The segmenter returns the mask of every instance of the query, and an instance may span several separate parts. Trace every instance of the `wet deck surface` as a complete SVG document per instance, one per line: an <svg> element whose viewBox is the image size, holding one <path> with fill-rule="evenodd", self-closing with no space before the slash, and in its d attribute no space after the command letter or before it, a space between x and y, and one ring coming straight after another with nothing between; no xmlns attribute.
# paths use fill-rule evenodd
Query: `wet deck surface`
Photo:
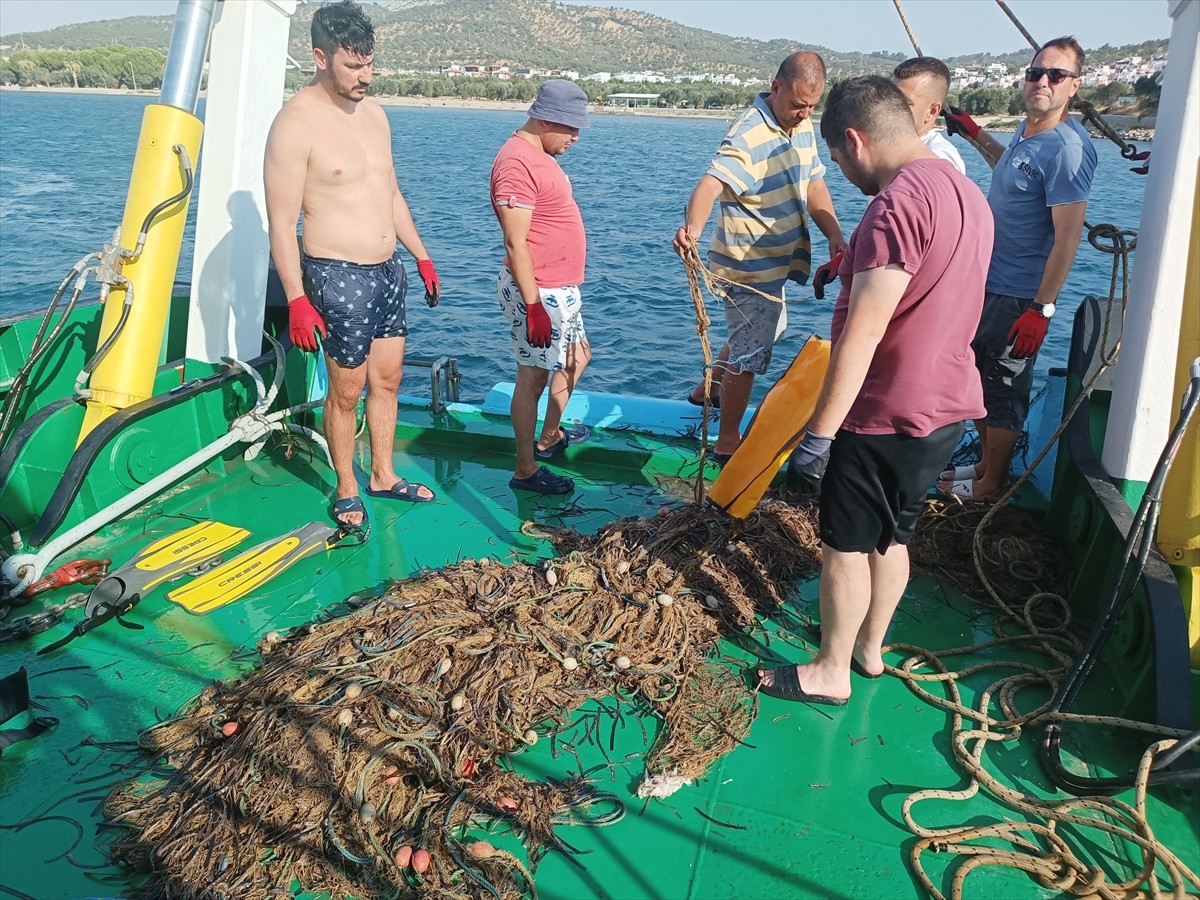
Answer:
<svg viewBox="0 0 1200 900"><path fill-rule="evenodd" d="M508 423L465 417L425 421L402 415L395 460L399 474L435 487L439 501L421 505L365 498L373 524L370 542L303 561L270 583L267 590L202 617L190 615L155 592L129 616L146 630L130 631L113 622L44 658L34 652L65 632L79 611L48 633L0 647L0 674L28 666L34 701L62 722L54 731L6 750L0 769L0 893L41 898L124 897L134 883L94 849L100 800L124 775L137 731L170 714L215 679L233 677L254 664L253 648L263 632L300 625L351 596L377 596L390 582L465 558L529 559L553 554L549 542L519 532L525 521L592 532L617 516L652 516L661 506L689 503L696 445L603 431L554 467L576 478L578 491L566 498L542 498L510 490L511 458L504 450ZM901 803L915 789L963 787L964 777L951 763L949 718L892 676L870 682L856 677L852 702L839 710L764 698L747 744L720 761L704 779L665 800L644 802L634 795L658 722L590 704L579 715L598 714L594 738L577 745L578 757L545 740L510 763L532 778L584 772L626 804L625 818L609 827L561 827L562 838L587 854L571 859L551 852L536 871L540 897L921 897L907 862L914 837L901 821ZM276 455L231 467L227 476L202 475L72 552L71 556L108 555L118 565L151 540L205 517L250 529L244 548L326 515L328 470ZM927 576L916 576L907 592L892 639L934 648L958 646L993 636L971 603ZM748 663L765 650L784 660L802 661L815 648L799 624L815 607L816 583L796 585L794 611L752 638L725 645L723 652ZM1197 800L1177 790L1154 790L1150 816L1159 838L1193 866L1200 865ZM1015 787L1041 796L1051 792L1036 760L1036 733L988 751L989 769ZM992 821L1011 813L985 797L965 802L929 801L917 807L917 819L930 826ZM969 877L969 896L1055 897L1015 870L984 869ZM1135 747L1098 728L1069 741L1080 756L1127 768L1136 761ZM1095 855L1108 866L1130 849L1095 840ZM964 685L969 700L995 677L984 674ZM1085 702L1103 703L1106 687L1098 681L1085 692ZM487 839L519 852L515 837L494 834ZM49 593L25 611L65 598ZM946 864L932 859L931 872L940 879ZM1030 709L1043 699L1030 691Z"/></svg>

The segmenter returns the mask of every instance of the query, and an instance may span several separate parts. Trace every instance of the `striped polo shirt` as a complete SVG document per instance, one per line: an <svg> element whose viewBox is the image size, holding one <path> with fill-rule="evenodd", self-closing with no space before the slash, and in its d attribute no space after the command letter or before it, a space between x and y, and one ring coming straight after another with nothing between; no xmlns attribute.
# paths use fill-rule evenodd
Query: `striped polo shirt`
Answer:
<svg viewBox="0 0 1200 900"><path fill-rule="evenodd" d="M819 159L812 119L805 119L791 136L779 125L767 102L769 93L759 93L752 105L732 124L707 171L727 187L720 196L720 211L709 254L709 268L716 274L733 281L752 284L764 292L779 294L788 278L804 285L810 272L810 240L808 230L807 195L810 182L824 177L825 167Z"/></svg>

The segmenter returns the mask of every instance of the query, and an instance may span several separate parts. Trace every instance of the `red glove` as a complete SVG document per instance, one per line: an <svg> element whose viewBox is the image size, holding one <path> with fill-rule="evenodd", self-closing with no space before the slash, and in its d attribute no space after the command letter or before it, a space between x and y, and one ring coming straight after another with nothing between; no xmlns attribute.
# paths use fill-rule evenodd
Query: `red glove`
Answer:
<svg viewBox="0 0 1200 900"><path fill-rule="evenodd" d="M320 348L314 334L314 328L324 339L327 335L324 323L320 315L315 309L306 295L301 295L288 302L290 339L294 345L307 352L315 352Z"/></svg>
<svg viewBox="0 0 1200 900"><path fill-rule="evenodd" d="M1031 307L1024 311L1011 328L1007 339L1012 345L1011 357L1015 359L1026 359L1037 353L1045 337L1050 320L1044 316L1038 309Z"/></svg>
<svg viewBox="0 0 1200 900"><path fill-rule="evenodd" d="M844 256L844 251L837 253L829 262L817 268L813 280L813 288L816 299L823 300L826 286L839 277L838 271Z"/></svg>
<svg viewBox="0 0 1200 900"><path fill-rule="evenodd" d="M541 348L547 348L551 345L552 327L550 319L542 303L538 302L533 304L527 304L527 320L526 325L527 337L531 346Z"/></svg>
<svg viewBox="0 0 1200 900"><path fill-rule="evenodd" d="M950 105L943 108L943 116L946 122L947 131L953 134L961 134L974 140L978 139L981 128L965 110Z"/></svg>
<svg viewBox="0 0 1200 900"><path fill-rule="evenodd" d="M431 259L417 260L417 267L419 275L425 285L425 301L430 308L436 307L440 299L441 288L440 279Z"/></svg>

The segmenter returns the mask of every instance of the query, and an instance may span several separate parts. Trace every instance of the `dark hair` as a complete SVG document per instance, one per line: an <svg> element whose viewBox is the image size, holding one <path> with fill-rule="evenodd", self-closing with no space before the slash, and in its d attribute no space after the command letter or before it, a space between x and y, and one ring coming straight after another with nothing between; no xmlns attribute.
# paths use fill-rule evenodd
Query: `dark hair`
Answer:
<svg viewBox="0 0 1200 900"><path fill-rule="evenodd" d="M372 24L360 5L352 0L343 1L323 6L314 14L311 26L312 48L321 50L331 58L339 47L356 57L366 57L374 53L374 32Z"/></svg>
<svg viewBox="0 0 1200 900"><path fill-rule="evenodd" d="M889 79L876 75L852 77L836 84L830 92L820 124L821 134L830 150L844 150L846 129L855 128L878 140L886 140L908 134L916 135L913 119L904 95Z"/></svg>
<svg viewBox="0 0 1200 900"><path fill-rule="evenodd" d="M901 80L913 78L923 75L928 75L942 82L944 90L948 91L950 84L950 71L944 62L938 58L926 56L918 56L904 61L894 69L893 78Z"/></svg>
<svg viewBox="0 0 1200 900"><path fill-rule="evenodd" d="M810 84L824 84L827 78L827 69L824 61L819 54L809 51L801 51L792 54L783 60L775 76L775 80L788 85L794 84L799 81L804 81Z"/></svg>
<svg viewBox="0 0 1200 900"><path fill-rule="evenodd" d="M1075 71L1082 73L1085 62L1085 53L1081 46L1073 36L1068 35L1052 39L1042 45L1035 55L1034 59L1047 48L1056 48L1073 52L1076 58Z"/></svg>

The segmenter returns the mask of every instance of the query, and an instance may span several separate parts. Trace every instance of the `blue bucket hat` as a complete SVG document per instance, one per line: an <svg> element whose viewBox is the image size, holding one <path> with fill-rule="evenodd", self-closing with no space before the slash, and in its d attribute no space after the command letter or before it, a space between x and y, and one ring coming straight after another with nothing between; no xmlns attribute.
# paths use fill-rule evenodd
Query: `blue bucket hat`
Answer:
<svg viewBox="0 0 1200 900"><path fill-rule="evenodd" d="M569 80L548 80L541 84L534 102L528 110L530 118L575 128L586 128L589 123L587 115L587 95L579 86Z"/></svg>

